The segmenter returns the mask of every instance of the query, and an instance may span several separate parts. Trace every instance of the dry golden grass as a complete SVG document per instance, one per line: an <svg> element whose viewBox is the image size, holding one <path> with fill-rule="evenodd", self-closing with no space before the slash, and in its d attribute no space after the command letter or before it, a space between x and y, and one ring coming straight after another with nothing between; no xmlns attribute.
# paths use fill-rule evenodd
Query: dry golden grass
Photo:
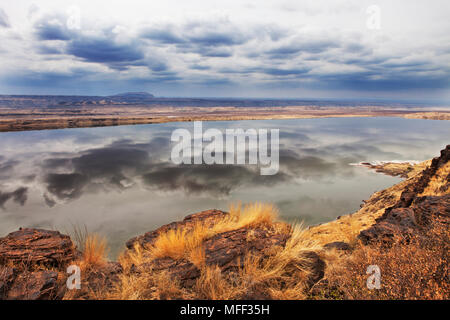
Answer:
<svg viewBox="0 0 450 320"><path fill-rule="evenodd" d="M277 210L273 205L263 204L252 204L244 206L238 205L232 206L229 215L217 221L215 225L207 228L199 222L187 231L180 229L169 231L160 235L152 247L144 248L136 243L135 250L127 251L120 256L119 261L124 269L119 282L104 298L113 299L173 299L177 298L190 299L239 299L249 297L269 297L281 299L297 299L306 297L305 290L312 266L311 262L306 253L320 249L316 242L307 237L305 229L300 225L289 226L275 220L278 214ZM241 264L240 268L234 272L222 273L219 267L205 264L205 253L202 246L204 240L216 234L241 228L254 226L271 228L276 232L288 232L290 237L285 246L275 248L264 257L250 254L246 255ZM187 259L197 266L201 272L200 276L192 287L186 288L172 278L165 272L153 272L151 265L154 258L169 257L176 259ZM248 237L252 237L253 233L249 232Z"/></svg>
<svg viewBox="0 0 450 320"><path fill-rule="evenodd" d="M192 229L193 230L181 229L170 230L159 235L154 244L150 249L152 255L156 258L169 257L177 260L189 256L192 251L199 246L208 235L209 232L204 224L200 223L196 223Z"/></svg>
<svg viewBox="0 0 450 320"><path fill-rule="evenodd" d="M233 285L231 281L223 275L219 267L215 266L206 266L202 269L201 276L197 280L195 286L196 297L199 299L218 300L230 300L234 298L240 294L239 289Z"/></svg>
<svg viewBox="0 0 450 320"><path fill-rule="evenodd" d="M431 165L432 160L426 160L413 166L411 171L409 172L408 173L408 178L410 178L420 173Z"/></svg>
<svg viewBox="0 0 450 320"><path fill-rule="evenodd" d="M107 261L106 257L107 253L107 243L105 238L100 236L96 234L90 234L86 237L84 247L82 253L82 263L86 266L100 266L104 265Z"/></svg>
<svg viewBox="0 0 450 320"><path fill-rule="evenodd" d="M345 255L331 259L327 259L326 279L328 283L314 298L341 299L450 299L450 284L448 277L450 232L445 225L436 225L429 230L426 237L416 236L410 240L409 244L399 242L388 248L378 245L365 246L359 245L351 255ZM367 277L366 270L369 265L378 265L381 271L381 289L369 290L366 285Z"/></svg>
<svg viewBox="0 0 450 320"><path fill-rule="evenodd" d="M309 257L305 254L320 250L316 243L310 239L305 237L305 231L300 224L291 228L291 236L284 248L277 248L272 255L262 257L262 256L249 254L244 257L242 265L235 274L223 274L219 268L215 266L205 266L202 270L201 277L197 280L193 295L197 298L204 299L240 299L245 298L302 299L306 297L306 290L308 286L308 280L313 267Z"/></svg>
<svg viewBox="0 0 450 320"><path fill-rule="evenodd" d="M84 232L79 231L83 229L77 229L78 236L76 237L81 254L80 259L72 263L80 267L81 271L81 290L71 290L67 291L63 299L68 300L76 300L85 299L94 300L103 299L107 294L109 283L108 279L103 274L102 269L108 264L107 257L107 242L105 238L97 234L89 234L86 228Z"/></svg>
<svg viewBox="0 0 450 320"><path fill-rule="evenodd" d="M278 215L277 209L272 204L262 204L256 203L243 206L239 205L231 205L229 215L217 220L213 226L207 225L200 221L195 223L191 228L180 228L168 231L160 234L153 245L149 248L150 254L153 258L158 258L169 257L177 260L184 258L189 260L197 265L201 265L203 254L199 248L203 241L217 234L246 227L261 225L265 225L269 226L273 225Z"/></svg>
<svg viewBox="0 0 450 320"><path fill-rule="evenodd" d="M80 261L77 262L82 267L96 266L100 266L104 265L107 261L107 256L108 248L106 238L95 233L90 233L85 225L81 227L81 226L72 224L72 238L74 239L78 249L82 253Z"/></svg>
<svg viewBox="0 0 450 320"><path fill-rule="evenodd" d="M450 193L450 190L448 181L450 174L450 162L448 162L437 170L436 174L431 178L427 186L424 190L419 196L428 196L432 195L437 196L441 196Z"/></svg>

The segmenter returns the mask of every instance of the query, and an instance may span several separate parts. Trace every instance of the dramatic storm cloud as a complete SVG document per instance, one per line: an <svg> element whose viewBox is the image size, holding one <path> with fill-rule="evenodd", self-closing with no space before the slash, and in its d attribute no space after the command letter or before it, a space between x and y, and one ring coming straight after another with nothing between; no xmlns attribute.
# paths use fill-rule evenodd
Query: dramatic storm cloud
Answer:
<svg viewBox="0 0 450 320"><path fill-rule="evenodd" d="M237 1L184 1L146 2L131 0L124 4L99 1L75 0L68 6L49 0L39 1L39 5L25 0L19 5L14 2L5 2L0 9L0 93L59 94L113 94L119 91L148 91L160 96L198 96L348 98L375 98L416 99L442 101L450 101L450 44L448 12L450 3L444 0L438 0L428 3L422 1L352 0L328 1Z"/></svg>

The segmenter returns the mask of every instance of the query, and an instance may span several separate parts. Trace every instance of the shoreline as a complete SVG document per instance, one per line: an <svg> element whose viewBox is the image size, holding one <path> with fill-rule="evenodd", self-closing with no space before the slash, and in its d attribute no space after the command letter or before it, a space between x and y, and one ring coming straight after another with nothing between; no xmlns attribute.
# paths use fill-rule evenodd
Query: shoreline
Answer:
<svg viewBox="0 0 450 320"><path fill-rule="evenodd" d="M41 112L39 117L33 116L36 110L22 110L6 109L0 110L0 132L6 132L76 128L83 128L128 125L153 124L175 122L210 121L268 120L334 118L367 117L399 117L409 119L450 120L450 111L398 110L394 109L350 108L319 108L313 109L306 107L281 107L259 108L214 107L210 108L200 107L174 108L117 108L109 109L97 108L78 110L77 113L90 113L90 115L67 115L76 112L70 109L54 110L45 117Z"/></svg>

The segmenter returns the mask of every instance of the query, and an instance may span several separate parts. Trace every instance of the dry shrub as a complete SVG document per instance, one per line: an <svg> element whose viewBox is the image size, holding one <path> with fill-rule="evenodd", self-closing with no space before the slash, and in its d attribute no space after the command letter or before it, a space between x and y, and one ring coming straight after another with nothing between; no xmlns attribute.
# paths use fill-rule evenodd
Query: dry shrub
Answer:
<svg viewBox="0 0 450 320"><path fill-rule="evenodd" d="M389 248L381 244L366 246L361 245L349 256L333 262L328 261L327 272L326 276L328 283L316 298L357 299L450 299L450 286L448 270L449 260L449 246L450 242L448 226L442 225L435 225L425 236L417 235L410 239L408 244L398 242ZM381 271L381 288L369 290L366 283L368 277L366 270L369 265L378 265Z"/></svg>

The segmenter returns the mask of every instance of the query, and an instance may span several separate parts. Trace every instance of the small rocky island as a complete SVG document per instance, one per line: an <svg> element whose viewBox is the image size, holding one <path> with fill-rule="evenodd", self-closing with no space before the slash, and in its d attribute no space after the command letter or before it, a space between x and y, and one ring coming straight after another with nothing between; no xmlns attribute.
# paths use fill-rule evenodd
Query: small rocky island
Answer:
<svg viewBox="0 0 450 320"><path fill-rule="evenodd" d="M70 237L55 231L23 228L0 239L0 299L268 299L450 299L448 272L449 261L450 187L450 144L434 159L425 163L417 170L408 169L407 179L392 187L378 192L365 202L359 211L328 223L307 228L286 223L277 218L277 209L270 205L252 204L244 207L234 206L227 212L213 209L189 215L182 221L174 222L129 240L126 244L127 248L116 262L107 261L104 255L104 244L97 238L87 235L83 244L76 246ZM366 269L368 265L378 265L383 273L383 282L380 290L367 290L366 285ZM81 270L81 290L69 290L66 285L68 265L78 265Z"/></svg>

